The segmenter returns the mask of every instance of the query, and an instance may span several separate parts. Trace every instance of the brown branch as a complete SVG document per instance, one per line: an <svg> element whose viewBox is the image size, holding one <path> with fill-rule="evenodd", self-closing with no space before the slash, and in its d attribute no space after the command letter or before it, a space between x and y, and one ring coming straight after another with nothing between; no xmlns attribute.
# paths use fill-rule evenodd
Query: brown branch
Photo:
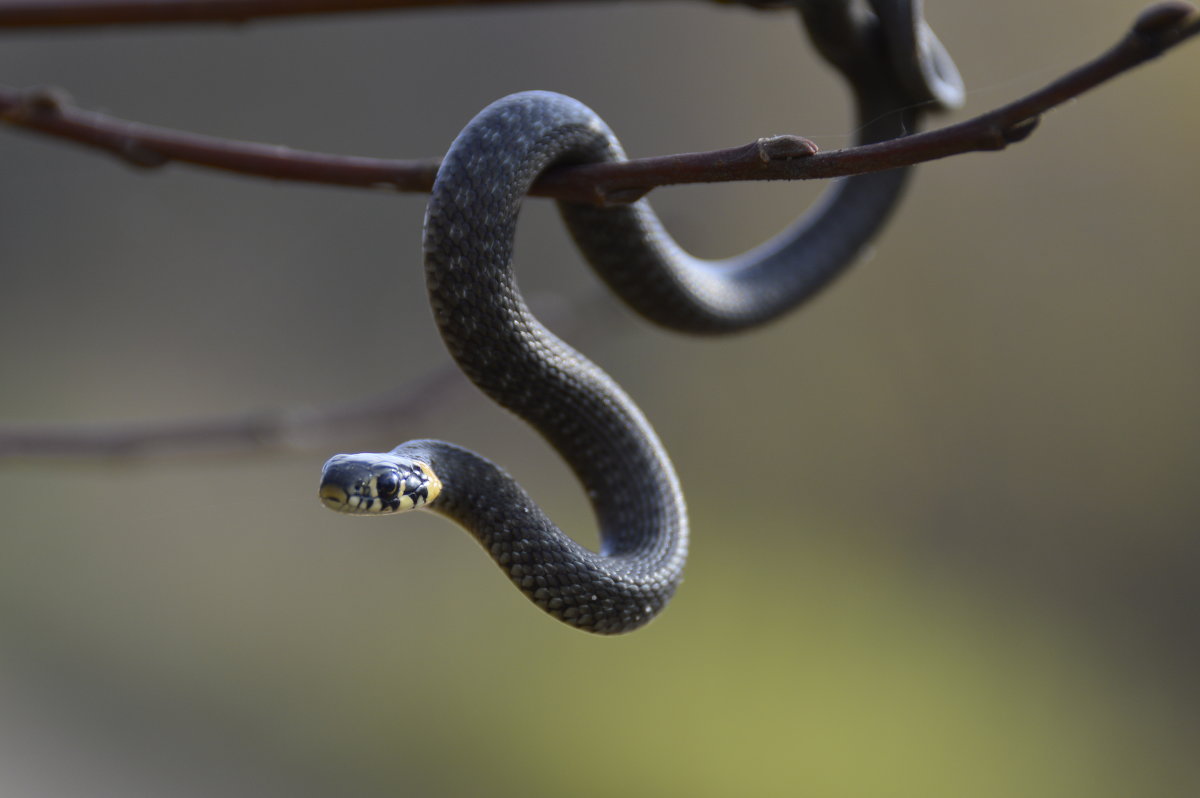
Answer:
<svg viewBox="0 0 1200 798"><path fill-rule="evenodd" d="M430 192L439 166L439 159L397 160L307 152L282 146L230 140L131 122L75 107L65 93L56 89L17 90L0 86L0 122L69 140L105 151L131 165L144 168L157 168L173 161L266 178L420 193ZM618 165L618 171L629 165L640 166L651 175L694 172L696 167L738 169L785 157L808 155L816 151L816 144L795 136L779 136L740 147L706 153L645 159ZM534 188L534 194L595 201L592 188L568 181L566 187L550 191Z"/></svg>
<svg viewBox="0 0 1200 798"><path fill-rule="evenodd" d="M624 163L574 167L549 173L536 187L537 193L571 200L625 202L659 185L733 180L802 179L841 176L908 165L969 151L1000 149L1029 135L1042 113L1200 33L1200 16L1190 4L1168 1L1149 8L1138 17L1129 33L1107 53L1025 98L968 121L941 129L879 144L809 155L811 145L798 137L769 138L730 150L642 159ZM31 429L12 426L0 428L0 459L39 457L101 458L257 451L295 447L343 430L406 421L437 403L428 397L452 390L459 373L448 365L394 395L319 410L266 412L204 421L184 420L118 428L96 425ZM405 191L428 191L437 168L434 161L396 161L315 154L264 145L235 142L139 125L76 109L53 91L18 92L0 89L0 120L104 149L138 166L160 166L173 160L267 177L345 185L385 187Z"/></svg>
<svg viewBox="0 0 1200 798"><path fill-rule="evenodd" d="M969 152L1001 149L1030 135L1041 114L1170 49L1200 32L1200 14L1189 4L1172 0L1149 7L1139 16L1129 32L1109 51L1026 97L966 121L943 128L875 144L817 153L813 143L797 136L774 137L733 148L556 169L541 178L530 193L575 202L614 204L633 201L659 186L707 182L824 179L895 168ZM433 184L438 162L434 159L403 161L307 152L279 146L234 141L134 123L74 107L62 93L51 90L22 91L0 87L0 121L101 149L139 167L157 167L173 161L268 178L427 193Z"/></svg>
<svg viewBox="0 0 1200 798"><path fill-rule="evenodd" d="M74 107L66 94L56 89L35 89L23 91L0 87L0 121L16 126L72 141L106 151L133 166L155 168L173 161L267 178L360 187L376 187L408 192L427 192L432 187L439 160L394 160L313 153L273 145L229 140L141 124Z"/></svg>
<svg viewBox="0 0 1200 798"><path fill-rule="evenodd" d="M0 0L0 28L27 28L203 22L236 23L265 18L372 11L408 8L451 7L483 5L548 4L563 0Z"/></svg>

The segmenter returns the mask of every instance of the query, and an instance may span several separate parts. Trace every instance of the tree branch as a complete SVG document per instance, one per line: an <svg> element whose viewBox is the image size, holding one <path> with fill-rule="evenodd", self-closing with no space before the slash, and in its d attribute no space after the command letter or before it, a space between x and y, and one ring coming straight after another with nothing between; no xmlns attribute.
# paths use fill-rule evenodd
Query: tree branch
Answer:
<svg viewBox="0 0 1200 798"><path fill-rule="evenodd" d="M221 456L309 449L340 436L372 429L384 434L395 429L397 442L405 436L401 428L435 410L445 406L446 400L467 384L461 373L450 362L419 379L407 383L399 390L368 399L362 399L317 409L273 409L202 419L183 419L125 424L95 423L28 426L0 425L0 461L28 459L136 459L190 456Z"/></svg>
<svg viewBox="0 0 1200 798"><path fill-rule="evenodd" d="M1200 32L1200 15L1192 5L1172 0L1149 7L1135 21L1130 31L1109 51L1022 99L955 125L875 144L818 153L812 142L797 136L772 137L729 149L560 168L543 175L530 194L599 205L632 202L658 186L706 182L825 179L895 168L969 152L1001 149L1030 135L1043 113L1162 53ZM174 161L267 178L428 193L437 174L437 159L404 161L308 152L279 146L229 140L140 124L77 108L60 91L41 89L23 91L0 87L0 121L104 150L136 166L153 169Z"/></svg>
<svg viewBox="0 0 1200 798"><path fill-rule="evenodd" d="M0 425L0 461L68 459L79 461L242 455L315 450L354 435L370 433L373 438L399 442L412 435L414 423L446 408L448 402L469 392L472 385L452 361L448 361L420 377L408 381L394 391L318 408L279 408L231 414L227 416L118 424L102 422L76 424ZM616 305L605 292L596 292L573 301L540 309L538 315L560 335L585 345L598 332L611 333Z"/></svg>
<svg viewBox="0 0 1200 798"><path fill-rule="evenodd" d="M1044 111L1080 94L1200 33L1200 13L1184 2L1165 2L1144 10L1125 37L1108 52L1028 96L996 110L952 126L883 143L814 154L812 143L794 136L763 139L740 148L560 169L543 176L534 193L573 201L628 202L659 185L736 180L805 179L842 176L903 166L965 152L999 149L1027 137ZM399 425L435 404L428 397L454 391L460 375L449 365L391 395L312 411L275 411L204 420L181 420L117 428L109 425L68 425L42 428L0 427L0 459L43 457L102 458L247 452L296 447L365 426ZM400 161L319 154L266 145L231 141L131 123L75 108L57 91L0 89L0 121L106 150L134 165L153 168L174 161L271 178L418 192L428 191L436 174L437 161Z"/></svg>
<svg viewBox="0 0 1200 798"><path fill-rule="evenodd" d="M551 4L565 0L0 0L0 28L26 28L203 22L236 23L265 18L384 10L389 9L534 4ZM786 6L787 2L756 2L752 0L710 0L710 2L736 2L759 8L777 8Z"/></svg>

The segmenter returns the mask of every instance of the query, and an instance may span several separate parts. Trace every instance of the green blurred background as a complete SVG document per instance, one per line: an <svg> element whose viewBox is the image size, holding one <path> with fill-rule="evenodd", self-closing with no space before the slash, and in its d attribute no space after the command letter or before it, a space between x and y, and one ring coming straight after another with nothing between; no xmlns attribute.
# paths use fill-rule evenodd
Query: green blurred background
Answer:
<svg viewBox="0 0 1200 798"><path fill-rule="evenodd" d="M614 306L574 255L549 202L529 203L518 243L522 284L536 306L559 316L600 308L571 337L634 394L672 450L690 501L695 536L687 581L662 618L628 638L589 638L536 613L466 535L431 515L358 523L321 510L314 495L320 462L336 450L384 449L410 437L440 436L475 448L510 468L565 527L595 541L583 495L542 441L463 385L431 397L420 416L267 455L102 463L6 462L0 470L0 794L6 796L549 795L971 796L1200 795L1199 587L1200 419L1197 210L1200 46L1194 43L1052 113L1026 144L926 165L872 255L809 307L766 330L714 342L661 333ZM145 174L88 151L0 129L0 368L4 422L131 422L325 405L396 388L446 364L420 288L422 197L272 183L176 167ZM341 153L399 157L435 156L484 104L513 91L544 87L594 106L636 156L702 150L792 131L835 149L852 129L844 90L816 59L791 15L693 3L594 4L376 14L248 25L0 34L0 82L63 86L85 107L174 128ZM929 3L928 13L969 83L966 118L1029 91L1113 43L1141 6L1134 2ZM822 186L748 184L661 190L651 196L674 234L702 255L737 253L785 226Z"/></svg>

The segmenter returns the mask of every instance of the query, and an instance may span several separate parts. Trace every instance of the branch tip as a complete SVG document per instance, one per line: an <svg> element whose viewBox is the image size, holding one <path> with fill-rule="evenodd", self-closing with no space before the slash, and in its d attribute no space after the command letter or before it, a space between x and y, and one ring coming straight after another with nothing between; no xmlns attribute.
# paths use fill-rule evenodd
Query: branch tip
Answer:
<svg viewBox="0 0 1200 798"><path fill-rule="evenodd" d="M1148 7L1139 14L1135 21L1132 29L1134 33L1147 36L1164 36L1180 32L1191 21L1195 21L1200 15L1195 6L1180 0L1167 0Z"/></svg>

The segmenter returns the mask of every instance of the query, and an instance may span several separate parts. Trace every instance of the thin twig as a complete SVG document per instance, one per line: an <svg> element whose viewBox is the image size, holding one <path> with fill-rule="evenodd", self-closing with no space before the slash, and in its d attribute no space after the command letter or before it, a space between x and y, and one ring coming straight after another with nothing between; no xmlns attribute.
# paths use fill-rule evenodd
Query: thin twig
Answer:
<svg viewBox="0 0 1200 798"><path fill-rule="evenodd" d="M0 28L31 28L79 26L214 22L219 23L238 23L264 18L417 8L559 3L566 0L0 0ZM778 7L773 3L745 2L754 7Z"/></svg>
<svg viewBox="0 0 1200 798"><path fill-rule="evenodd" d="M449 401L468 393L471 384L453 362L447 359L444 364L392 391L373 397L313 408L278 408L213 417L119 424L105 422L43 425L0 424L0 462L30 460L108 461L227 456L316 450L367 433L383 446L416 435L416 423L446 408ZM611 333L615 304L606 293L599 292L567 303L551 303L538 314L562 336L582 344L599 332Z"/></svg>
<svg viewBox="0 0 1200 798"><path fill-rule="evenodd" d="M394 431L397 443L406 434L402 428L441 407L467 383L456 367L450 362L388 394L320 408L263 410L203 419L182 419L126 424L98 423L0 427L0 461L61 459L82 460L144 459L148 458L214 456L306 450L344 436L372 428L386 440Z"/></svg>
<svg viewBox="0 0 1200 798"><path fill-rule="evenodd" d="M821 152L808 140L795 136L780 136L733 148L555 169L542 177L531 191L533 195L600 205L632 202L658 186L708 182L823 179L897 168L968 152L997 150L1029 136L1043 113L1160 54L1200 32L1200 15L1192 5L1173 0L1149 7L1137 19L1129 32L1107 52L1024 98L955 125L875 144ZM0 121L101 149L139 167L154 168L174 161L261 177L411 192L429 192L437 172L437 159L404 161L314 153L277 146L228 140L135 123L74 107L66 97L53 89L24 91L0 88Z"/></svg>

